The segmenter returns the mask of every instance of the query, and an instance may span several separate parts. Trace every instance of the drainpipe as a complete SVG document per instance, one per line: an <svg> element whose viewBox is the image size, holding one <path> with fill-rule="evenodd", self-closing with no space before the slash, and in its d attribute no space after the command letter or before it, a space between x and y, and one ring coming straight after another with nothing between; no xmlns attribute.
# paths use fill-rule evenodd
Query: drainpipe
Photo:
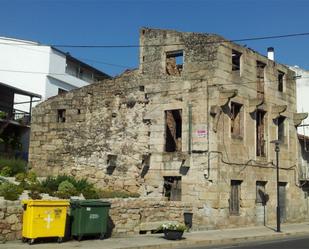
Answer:
<svg viewBox="0 0 309 249"><path fill-rule="evenodd" d="M188 105L188 119L189 123L188 128L188 151L190 156L191 156L192 150L192 105L190 102Z"/></svg>

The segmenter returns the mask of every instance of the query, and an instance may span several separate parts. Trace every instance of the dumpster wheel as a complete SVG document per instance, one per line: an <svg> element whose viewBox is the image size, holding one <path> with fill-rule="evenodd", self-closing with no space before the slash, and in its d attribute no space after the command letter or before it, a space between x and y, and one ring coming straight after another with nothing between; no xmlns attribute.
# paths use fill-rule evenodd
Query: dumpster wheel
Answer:
<svg viewBox="0 0 309 249"><path fill-rule="evenodd" d="M99 239L102 240L105 238L105 233L101 233L99 236Z"/></svg>
<svg viewBox="0 0 309 249"><path fill-rule="evenodd" d="M29 239L28 242L29 246L30 245L34 244L34 240L36 239Z"/></svg>
<svg viewBox="0 0 309 249"><path fill-rule="evenodd" d="M62 243L63 241L63 237L58 237L57 241L58 243Z"/></svg>
<svg viewBox="0 0 309 249"><path fill-rule="evenodd" d="M25 243L29 240L27 238L23 237L22 238L22 243Z"/></svg>

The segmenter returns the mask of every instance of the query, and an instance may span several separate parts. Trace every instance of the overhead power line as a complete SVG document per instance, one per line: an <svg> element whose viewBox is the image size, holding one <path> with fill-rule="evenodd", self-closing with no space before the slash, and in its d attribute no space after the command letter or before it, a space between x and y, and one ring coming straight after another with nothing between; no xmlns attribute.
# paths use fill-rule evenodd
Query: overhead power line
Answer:
<svg viewBox="0 0 309 249"><path fill-rule="evenodd" d="M63 44L49 44L21 43L17 43L13 44L4 42L0 42L0 44L8 45L25 46L51 46L61 48L129 48L150 47L172 46L175 45L184 45L184 43L162 44L137 45L132 44L116 45L113 44L109 45L97 45L87 44L83 45ZM222 40L206 42L204 43L207 44L223 43L230 42L238 42L249 41L260 40L277 39L295 37L305 36L309 36L309 32L306 32L302 33L287 34L279 35L263 36L257 37L253 37L237 39L227 40Z"/></svg>
<svg viewBox="0 0 309 249"><path fill-rule="evenodd" d="M69 48L128 48L149 47L157 47L164 46L181 45L185 45L182 43L176 43L172 44L163 44L143 45L74 45L58 44L52 45L56 47ZM267 36L259 37L245 38L241 39L225 40L217 41L207 42L204 44L212 44L230 42L237 42L248 41L261 40L274 39L285 38L303 36L309 36L309 31L304 33L287 34L281 35Z"/></svg>

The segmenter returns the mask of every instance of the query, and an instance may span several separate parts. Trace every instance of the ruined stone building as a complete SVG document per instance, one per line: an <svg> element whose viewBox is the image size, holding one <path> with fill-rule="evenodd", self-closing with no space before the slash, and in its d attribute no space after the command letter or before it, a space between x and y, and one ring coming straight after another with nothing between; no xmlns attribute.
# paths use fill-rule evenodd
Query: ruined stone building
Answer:
<svg viewBox="0 0 309 249"><path fill-rule="evenodd" d="M138 69L125 72L119 76L54 97L37 106L33 112L30 152L30 162L33 169L42 175L65 173L87 178L102 188L118 189L139 193L142 198L158 199L170 204L187 203L193 213L193 229L207 229L262 224L275 222L276 212L276 181L275 154L273 140L280 140L280 185L281 219L288 222L301 221L309 217L308 203L301 186L298 155L297 127L305 115L296 111L296 88L293 71L249 49L212 34L187 33L165 30L142 28L140 32L140 64Z"/></svg>

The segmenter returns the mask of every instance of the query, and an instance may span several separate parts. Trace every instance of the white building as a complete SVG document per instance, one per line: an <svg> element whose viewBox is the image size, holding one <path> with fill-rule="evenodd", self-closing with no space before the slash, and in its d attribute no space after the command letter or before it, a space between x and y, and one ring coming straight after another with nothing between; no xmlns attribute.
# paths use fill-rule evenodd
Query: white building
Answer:
<svg viewBox="0 0 309 249"><path fill-rule="evenodd" d="M64 91L67 91L87 85L105 78L109 78L110 76L73 57L69 54L61 51L53 47L30 41L4 37L0 37L0 82L30 92L41 95L43 101L48 98ZM22 98L15 98L20 101Z"/></svg>
<svg viewBox="0 0 309 249"><path fill-rule="evenodd" d="M300 112L305 113L305 112L309 113L309 71L301 68L297 66L289 66L289 68L295 72L296 76L296 91L297 107L297 111ZM303 119L302 125L297 128L298 129L298 133L305 136L309 136L309 117L307 117L304 121Z"/></svg>

